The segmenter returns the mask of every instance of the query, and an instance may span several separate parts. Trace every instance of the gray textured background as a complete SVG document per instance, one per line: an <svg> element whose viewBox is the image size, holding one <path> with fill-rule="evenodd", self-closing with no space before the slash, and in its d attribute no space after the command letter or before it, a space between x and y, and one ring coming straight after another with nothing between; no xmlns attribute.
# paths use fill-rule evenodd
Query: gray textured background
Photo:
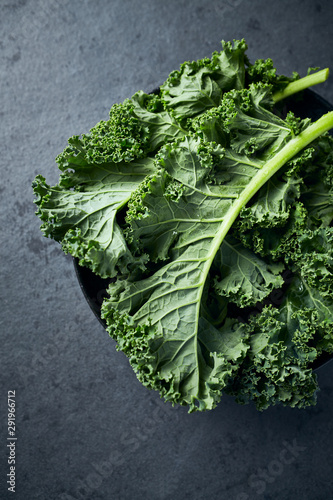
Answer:
<svg viewBox="0 0 333 500"><path fill-rule="evenodd" d="M254 0L205 1L115 0L0 0L0 30L1 85L0 90L1 226L1 396L1 486L0 497L21 500L85 499L100 500L202 500L287 500L291 499L322 500L332 497L332 387L333 363L326 365L318 374L321 390L317 406L306 411L278 407L259 413L251 406L240 406L227 396L213 412L188 415L186 409L173 409L140 385L123 354L116 352L115 346L89 309L78 286L71 259L63 255L58 244L42 236L34 210L31 182L39 172L52 184L59 180L54 158L64 147L68 136L89 130L97 121L107 118L109 107L141 89L148 91L156 87L183 61L209 56L213 50L220 50L220 40L246 37L250 59L272 57L280 73L290 74L294 69L304 76L309 66L333 67L332 35L333 5L332 1ZM6 494L6 392L13 389L17 392L17 494ZM333 77L316 90L333 103Z"/></svg>

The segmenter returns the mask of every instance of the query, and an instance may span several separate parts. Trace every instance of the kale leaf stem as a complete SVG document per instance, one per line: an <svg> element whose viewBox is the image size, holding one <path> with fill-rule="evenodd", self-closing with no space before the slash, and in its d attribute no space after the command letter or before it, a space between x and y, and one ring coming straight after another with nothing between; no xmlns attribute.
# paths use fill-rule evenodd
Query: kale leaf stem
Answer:
<svg viewBox="0 0 333 500"><path fill-rule="evenodd" d="M329 75L329 67L322 70L295 81L288 84L284 90L277 92L273 95L273 100L275 103L307 88L318 84L326 81Z"/></svg>
<svg viewBox="0 0 333 500"><path fill-rule="evenodd" d="M221 226L219 231L215 237L212 247L210 259L207 260L207 270L211 265L216 253L226 235L242 209L265 183L283 166L297 154L322 134L333 128L333 111L327 113L309 126L298 135L289 141L274 157L269 160L262 169L258 172L233 204L225 219Z"/></svg>

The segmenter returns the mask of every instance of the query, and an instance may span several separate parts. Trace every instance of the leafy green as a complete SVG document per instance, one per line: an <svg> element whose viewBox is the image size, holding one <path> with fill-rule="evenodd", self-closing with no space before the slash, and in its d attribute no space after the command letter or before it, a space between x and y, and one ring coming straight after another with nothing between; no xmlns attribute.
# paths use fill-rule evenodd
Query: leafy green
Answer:
<svg viewBox="0 0 333 500"><path fill-rule="evenodd" d="M255 306L257 302L260 302L267 297L274 288L280 288L284 282L281 273L285 266L281 263L267 263L252 252L248 250L238 241L229 237L225 239L219 249L214 261L214 266L217 270L217 274L214 282L214 289L220 295L227 298L233 303L240 307Z"/></svg>
<svg viewBox="0 0 333 500"><path fill-rule="evenodd" d="M231 381L225 391L235 396L237 401L243 404L253 400L258 409L264 409L279 402L301 408L315 404L316 400L316 393L318 389L316 376L311 368L311 364L322 351L324 345L327 352L332 352L333 330L333 303L332 296L328 298L323 297L315 288L311 288L304 280L295 277L292 282L279 309L270 306L263 309L260 315L253 316L247 326L250 342L250 347L240 369L240 376Z"/></svg>
<svg viewBox="0 0 333 500"><path fill-rule="evenodd" d="M290 113L283 119L274 106L281 98L327 77L327 70L306 77L278 75L270 59L250 63L246 55L246 42L223 42L223 50L201 60L185 63L171 74L156 94L138 93L111 108L109 119L98 124L87 134L73 136L57 160L61 173L59 183L52 187L39 175L33 183L43 234L60 242L64 249L102 278L116 278L109 286L101 311L109 333L117 342L117 348L126 354L140 381L149 388L157 390L167 401L188 406L189 411L214 409L224 392L235 396L239 403L254 401L259 410L278 403L301 408L314 404L318 387L312 366L322 353L333 353L333 267L332 242L333 142L327 131L333 127L333 113L328 113L313 124Z"/></svg>
<svg viewBox="0 0 333 500"><path fill-rule="evenodd" d="M166 111L155 113L148 109L150 100L146 94L140 91L130 99L126 99L122 104L113 105L109 114L109 120L100 122L93 127L89 133L71 137L68 141L69 145L57 158L60 169L67 168L78 161L94 165L107 163L130 162L136 159L146 157L148 153L154 151L166 141L184 135L182 128L170 114Z"/></svg>
<svg viewBox="0 0 333 500"><path fill-rule="evenodd" d="M249 64L247 71L247 78L249 83L263 83L272 85L274 88L274 92L281 91L290 83L294 81L299 79L298 73L294 72L291 77L287 77L284 75L278 75L277 71L274 67L272 59L269 58L265 60L261 59L256 60L253 64Z"/></svg>
<svg viewBox="0 0 333 500"><path fill-rule="evenodd" d="M122 329L121 340L127 345L127 336L135 337L136 348L148 355L145 366L149 371L148 380L139 378L148 386L154 380L152 387L158 388L163 395L174 402L189 405L190 409L211 409L216 403L215 390L210 392L210 377L202 367L201 314L201 303L208 277L212 267L218 267L224 279L215 281L215 291L241 307L253 304L267 296L274 287L282 286L283 280L277 274L284 268L282 264L266 264L236 243L229 256L231 244L224 238L242 206L246 205L249 188L257 188L262 177L267 177L271 165L276 163L276 149L272 150L270 142L266 143L272 159L263 166L259 164L234 172L229 168L231 155L222 150L216 162L213 150L209 161L201 155L202 150L209 150L201 140L193 135L164 147L159 154L158 163L162 168L150 179L144 190L140 188L141 200L135 195L129 210L127 237L136 243L136 249L149 255L151 261L162 261L160 268L149 276L133 280L130 276L109 286L110 298L103 303L102 312L109 325L110 334L118 338L119 327L117 321L121 321ZM213 184L210 180L212 170L217 174L229 173L228 182ZM179 186L180 197L165 196L170 180ZM206 359L223 357L223 351L216 350L205 353ZM280 142L280 149L284 163L289 143L283 148ZM130 362L137 368L138 358L129 354ZM147 324L151 337L141 330L143 324ZM213 372L216 364L207 363ZM202 385L202 377L206 382L206 390ZM244 156L241 164L249 163ZM219 385L222 390L226 379ZM231 260L233 273L230 278ZM293 133L289 130L290 142ZM262 156L267 157L268 153L264 151Z"/></svg>
<svg viewBox="0 0 333 500"><path fill-rule="evenodd" d="M65 171L60 179L59 185L52 187L48 186L42 176L37 176L34 182L34 190L37 196L38 214L43 222L41 228L45 235L61 242L64 251L69 253L78 258L81 265L87 266L102 277L113 277L119 272L125 272L136 264L142 265L145 258L134 258L127 246L123 233L116 220L116 214L128 201L132 193L150 172L154 169L153 162L150 158L133 162L129 165L125 163L89 165L84 166L71 164L73 171L69 170Z"/></svg>
<svg viewBox="0 0 333 500"><path fill-rule="evenodd" d="M223 93L235 89L240 89L244 88L245 78L245 63L247 60L245 53L247 46L244 40L240 41L235 41L234 46L229 42L222 42L224 50L219 53L214 51L211 59L207 58L191 62L186 62L182 64L179 71L173 71L169 76L165 83L161 86L161 97L167 108L172 109L177 119L192 117L207 110L212 107L219 105Z"/></svg>

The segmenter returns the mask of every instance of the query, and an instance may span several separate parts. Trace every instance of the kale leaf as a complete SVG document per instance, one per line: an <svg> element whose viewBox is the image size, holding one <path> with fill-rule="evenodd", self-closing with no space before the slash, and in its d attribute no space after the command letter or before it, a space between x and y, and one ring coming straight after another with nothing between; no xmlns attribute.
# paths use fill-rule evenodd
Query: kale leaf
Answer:
<svg viewBox="0 0 333 500"><path fill-rule="evenodd" d="M73 136L56 160L61 172L59 183L50 187L40 174L33 183L43 233L61 243L63 249L102 278L114 278L101 309L109 333L117 342L117 348L126 354L140 381L149 388L157 390L167 401L188 406L190 412L215 408L223 393L234 395L241 404L254 401L259 411L277 403L302 408L315 403L318 386L312 366L322 353L333 353L333 256L332 252L333 140L327 133L333 126L333 113L328 113L312 124L309 119L301 120L291 113L282 119L274 104L281 99L327 78L328 69L301 79L296 73L289 77L278 75L271 60L258 60L252 65L246 55L247 46L244 40L223 43L222 51L213 53L211 57L184 64L170 75L155 95L138 92L121 104L112 105L108 121L100 122L86 134Z"/></svg>

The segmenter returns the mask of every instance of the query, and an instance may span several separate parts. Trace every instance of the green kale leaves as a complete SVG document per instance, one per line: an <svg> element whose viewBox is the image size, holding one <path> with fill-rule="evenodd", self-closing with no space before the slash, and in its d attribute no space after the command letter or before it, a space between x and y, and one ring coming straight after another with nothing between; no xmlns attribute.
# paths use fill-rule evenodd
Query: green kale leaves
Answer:
<svg viewBox="0 0 333 500"><path fill-rule="evenodd" d="M192 411L213 409L225 393L234 395L239 403L254 401L259 410L278 403L300 408L314 403L318 387L312 364L323 353L333 353L332 185L333 149L328 130L333 127L333 117L331 112L314 122L299 119L290 113L283 119L274 107L277 93L288 92L288 85L303 84L296 73L290 78L277 75L271 60L250 63L247 58L245 40L223 43L223 50L209 58L183 64L179 71L172 72L157 94L136 93L132 98L112 107L109 120L98 124L87 134L72 137L67 148L56 158L61 172L59 184L52 187L39 175L33 184L44 234L60 242L64 249L102 278L116 278L109 286L102 308L102 315L110 335L117 341L117 348L126 354L140 381L149 388L157 390L168 401L186 406Z"/></svg>

